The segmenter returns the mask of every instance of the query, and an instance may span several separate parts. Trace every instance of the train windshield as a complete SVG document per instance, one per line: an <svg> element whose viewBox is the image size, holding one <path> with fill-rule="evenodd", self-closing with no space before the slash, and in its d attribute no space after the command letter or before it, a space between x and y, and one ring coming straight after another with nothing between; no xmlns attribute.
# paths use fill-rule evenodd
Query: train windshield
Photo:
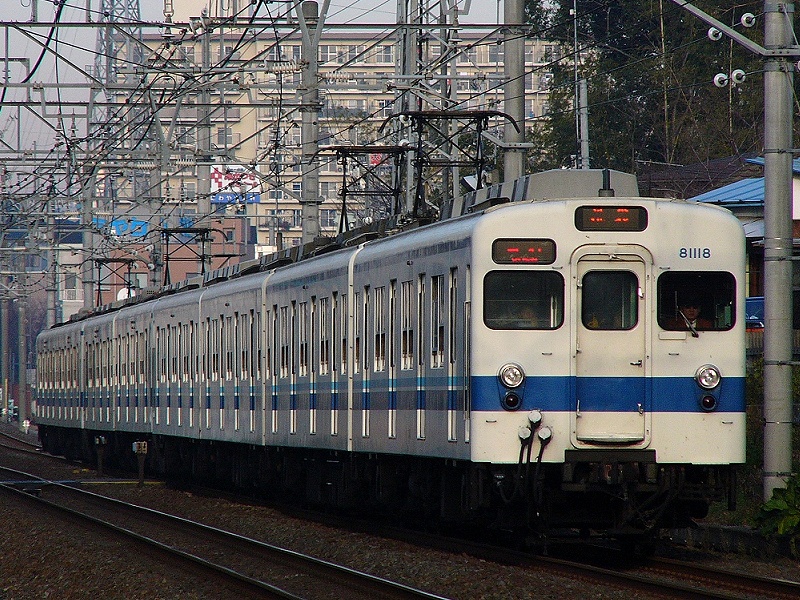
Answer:
<svg viewBox="0 0 800 600"><path fill-rule="evenodd" d="M484 280L484 322L490 329L534 329L547 330L559 328L563 324L564 304L564 282L562 276L558 273L542 271L494 271L487 274Z"/></svg>
<svg viewBox="0 0 800 600"><path fill-rule="evenodd" d="M671 271L661 275L658 280L657 288L658 302L658 322L660 327L667 330L697 331L710 330L728 330L736 323L736 285L734 275L726 272L677 272Z"/></svg>

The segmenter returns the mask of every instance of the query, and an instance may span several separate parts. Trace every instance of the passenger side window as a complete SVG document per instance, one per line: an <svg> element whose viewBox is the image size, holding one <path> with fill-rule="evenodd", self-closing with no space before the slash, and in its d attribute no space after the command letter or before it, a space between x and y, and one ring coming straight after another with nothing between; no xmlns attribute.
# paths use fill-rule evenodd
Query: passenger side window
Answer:
<svg viewBox="0 0 800 600"><path fill-rule="evenodd" d="M494 271L487 274L484 280L484 322L490 329L532 329L549 330L558 328L563 324L564 283L561 274L550 271Z"/></svg>

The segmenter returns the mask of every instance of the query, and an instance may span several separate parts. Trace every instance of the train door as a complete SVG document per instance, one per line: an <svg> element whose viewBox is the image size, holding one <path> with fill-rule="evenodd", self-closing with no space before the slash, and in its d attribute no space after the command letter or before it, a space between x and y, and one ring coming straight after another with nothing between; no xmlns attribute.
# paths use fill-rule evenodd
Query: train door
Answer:
<svg viewBox="0 0 800 600"><path fill-rule="evenodd" d="M573 441L577 446L600 443L640 445L646 442L649 421L645 372L648 368L646 348L647 311L647 265L652 264L644 248L605 248L585 248L574 256L575 288L573 292L576 307L575 386L573 421Z"/></svg>

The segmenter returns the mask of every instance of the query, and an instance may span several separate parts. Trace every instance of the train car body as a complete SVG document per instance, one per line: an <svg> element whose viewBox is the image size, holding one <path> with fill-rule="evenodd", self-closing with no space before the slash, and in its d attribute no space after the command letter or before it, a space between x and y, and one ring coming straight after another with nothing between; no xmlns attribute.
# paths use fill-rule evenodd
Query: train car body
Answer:
<svg viewBox="0 0 800 600"><path fill-rule="evenodd" d="M274 267L265 260L226 278L214 273L177 291L125 302L43 332L37 341L39 392L37 421L44 449L95 460L98 443L110 444L119 461L130 461L131 441L150 440L150 470L268 490L284 489L311 501L351 507L366 503L387 509L543 532L568 527L620 536L645 534L704 515L710 502L733 495L735 466L745 461L744 336L745 243L741 224L726 210L675 200L600 196L565 188L557 198L514 201ZM697 320L684 319L683 304L700 304Z"/></svg>

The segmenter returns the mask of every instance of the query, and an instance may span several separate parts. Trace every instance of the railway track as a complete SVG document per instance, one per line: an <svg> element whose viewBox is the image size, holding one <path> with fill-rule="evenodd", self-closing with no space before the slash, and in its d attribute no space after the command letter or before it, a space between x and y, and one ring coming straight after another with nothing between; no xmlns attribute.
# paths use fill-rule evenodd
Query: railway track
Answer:
<svg viewBox="0 0 800 600"><path fill-rule="evenodd" d="M800 587L799 583L698 566L683 562L663 559L652 559L640 566L624 568L605 568L584 563L544 557L538 559L554 570L577 577L589 576L597 580L604 580L613 585L623 585L634 591L673 598L735 600L763 600L794 599L800 597Z"/></svg>
<svg viewBox="0 0 800 600"><path fill-rule="evenodd" d="M689 562L663 558L651 558L640 569L657 576L662 575L714 589L725 598L732 597L748 598L795 599L800 597L800 582L765 577L706 566L697 565Z"/></svg>
<svg viewBox="0 0 800 600"><path fill-rule="evenodd" d="M570 579L579 579L595 584L599 583L617 588L626 589L648 597L731 600L776 600L800 598L800 582L766 577L701 565L685 561L663 558L651 558L632 562L623 555L610 557L607 548L603 558L598 560L593 552L576 551L573 543L556 551L560 557L534 555L529 552L513 550L496 544L489 544L390 527L381 527L362 522L360 529L375 535L393 538L450 552L464 553L489 561L531 569L540 569L549 573L558 573ZM347 523L339 523L343 527L347 528Z"/></svg>
<svg viewBox="0 0 800 600"><path fill-rule="evenodd" d="M458 554L466 554L489 561L552 573L558 573L570 579L579 579L595 585L600 584L628 590L649 597L731 600L742 600L800 598L800 582L764 577L665 558L652 558L632 562L623 554L614 553L610 556L608 548L603 548L599 557L591 547L588 552L575 551L575 544L567 543L557 550L559 558L510 549L500 544L486 543L384 525L376 521L344 517L282 506L283 511L298 518L315 521L334 528L356 531ZM192 486L193 493L212 494L209 489ZM559 544L553 543L552 552Z"/></svg>
<svg viewBox="0 0 800 600"><path fill-rule="evenodd" d="M37 493L48 502L77 511L121 529L120 536L130 530L138 545L149 547L148 551L165 554L170 561L189 563L206 578L213 577L205 572L214 565L232 573L212 576L221 580L220 585L236 585L239 593L263 597L267 593L265 585L276 588L277 597L320 598L400 597L435 598L440 597L401 586L389 594L375 589L381 580L363 582L355 572L323 561L311 561L312 567L300 564L301 555L211 527L80 490L73 485L55 485L18 473L0 474L0 478L19 481L16 487ZM556 558L509 550L500 546L376 525L374 521L355 523L350 519L334 518L332 524L325 515L318 519L332 526L400 540L419 546L426 546L453 553L466 554L497 563L560 575L570 580L630 591L642 597L741 599L800 598L800 583L755 576L707 567L691 563L657 558L631 563L618 560L598 560L584 557L574 560L575 552L566 549ZM242 583L241 577L253 579L253 583ZM342 577L347 577L345 582L331 585ZM150 548L150 538L157 544ZM270 574L263 573L266 564ZM169 555L177 551L178 558ZM221 583L233 577L233 582Z"/></svg>
<svg viewBox="0 0 800 600"><path fill-rule="evenodd" d="M384 579L183 518L100 495L68 485L41 480L29 474L2 468L7 478L14 477L16 485L2 487L15 490L30 501L37 502L69 519L82 521L122 536L153 553L197 571L205 578L212 577L222 586L249 597L302 599L345 598L353 600L362 598L411 599L442 600L442 597ZM27 494L19 489L30 491L35 485L36 495Z"/></svg>
<svg viewBox="0 0 800 600"><path fill-rule="evenodd" d="M41 452L41 446L36 442L29 441L3 431L0 431L0 446L10 449L12 449L33 452Z"/></svg>

